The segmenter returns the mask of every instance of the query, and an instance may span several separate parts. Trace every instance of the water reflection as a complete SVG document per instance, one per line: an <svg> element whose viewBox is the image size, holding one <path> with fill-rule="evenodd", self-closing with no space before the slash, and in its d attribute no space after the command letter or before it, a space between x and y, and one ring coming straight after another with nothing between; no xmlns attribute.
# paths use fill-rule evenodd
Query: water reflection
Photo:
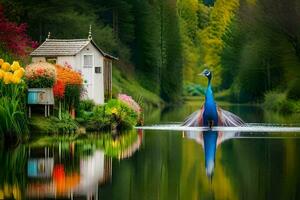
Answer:
<svg viewBox="0 0 300 200"><path fill-rule="evenodd" d="M237 132L226 132L226 133L219 131L214 131L208 130L210 131L196 132L191 131L187 132L183 132L183 137L186 138L194 140L198 143L201 144L204 150L205 167L206 173L207 176L212 179L215 166L215 160L217 148L220 144L227 140L237 137L240 134Z"/></svg>
<svg viewBox="0 0 300 200"><path fill-rule="evenodd" d="M112 173L112 158L124 159L133 155L139 148L143 139L143 132L130 132L132 133L112 136L105 136L98 138L87 139L70 142L57 142L46 145L22 145L18 148L10 152L0 151L0 162L4 163L3 167L0 171L0 199L8 198L21 199L46 199L66 198L71 199L75 198L94 199L98 199L99 192L99 188L106 183L111 181Z"/></svg>
<svg viewBox="0 0 300 200"><path fill-rule="evenodd" d="M59 149L46 147L42 149L38 148L28 150L30 152L27 164L27 174L28 180L26 192L26 197L33 198L45 198L66 197L71 198L75 196L84 197L88 199L93 198L98 198L98 186L105 183L110 179L112 172L112 162L111 157L105 156L104 150L96 150L90 154L86 155L80 156L79 160L73 159L72 148L62 156ZM60 162L62 159L68 162ZM44 153L40 154L44 149Z"/></svg>

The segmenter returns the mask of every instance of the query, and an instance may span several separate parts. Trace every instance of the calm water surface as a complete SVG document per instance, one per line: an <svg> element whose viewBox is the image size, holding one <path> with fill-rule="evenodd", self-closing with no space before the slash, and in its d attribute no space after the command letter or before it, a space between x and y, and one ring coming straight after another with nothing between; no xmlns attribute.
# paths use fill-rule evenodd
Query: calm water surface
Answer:
<svg viewBox="0 0 300 200"><path fill-rule="evenodd" d="M0 199L6 198L27 199L126 199L219 199L300 199L300 133L262 133L265 137L255 137L248 133L246 138L241 138L238 133L220 133L214 132L206 133L163 131L134 131L120 136L95 138L69 142L65 140L57 142L42 140L35 141L30 144L24 144L13 150L0 149ZM250 106L222 106L237 114L247 122L259 123L264 122L268 123L295 124L299 123L299 116L281 116L277 114L265 112L261 108ZM146 115L146 124L181 122L188 115L200 106L196 104L189 104L181 107L170 108L163 111L157 110L150 112Z"/></svg>

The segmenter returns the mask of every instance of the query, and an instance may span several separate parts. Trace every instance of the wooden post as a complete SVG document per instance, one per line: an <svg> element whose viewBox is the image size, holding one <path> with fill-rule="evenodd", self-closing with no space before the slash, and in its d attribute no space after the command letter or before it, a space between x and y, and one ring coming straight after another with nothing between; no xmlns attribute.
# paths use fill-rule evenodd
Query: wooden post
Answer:
<svg viewBox="0 0 300 200"><path fill-rule="evenodd" d="M46 103L44 109L45 113L45 117L47 117L47 107Z"/></svg>
<svg viewBox="0 0 300 200"><path fill-rule="evenodd" d="M31 118L31 106L29 104L29 118Z"/></svg>

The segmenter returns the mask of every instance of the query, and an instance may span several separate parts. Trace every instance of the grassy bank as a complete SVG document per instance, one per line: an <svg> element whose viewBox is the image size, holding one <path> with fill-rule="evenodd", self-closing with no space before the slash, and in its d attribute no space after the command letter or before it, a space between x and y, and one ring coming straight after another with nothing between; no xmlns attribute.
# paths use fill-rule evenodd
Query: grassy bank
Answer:
<svg viewBox="0 0 300 200"><path fill-rule="evenodd" d="M145 107L160 107L163 103L163 102L159 96L144 88L134 79L134 77L127 74L125 74L118 69L118 68L114 67L113 70L113 94L115 97L119 93L125 93L131 96L135 99L138 99L141 104Z"/></svg>

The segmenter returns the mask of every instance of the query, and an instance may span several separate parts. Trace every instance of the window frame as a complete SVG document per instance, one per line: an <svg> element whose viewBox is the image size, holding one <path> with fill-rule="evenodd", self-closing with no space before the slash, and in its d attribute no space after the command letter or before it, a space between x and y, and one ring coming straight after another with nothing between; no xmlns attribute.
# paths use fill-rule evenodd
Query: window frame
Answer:
<svg viewBox="0 0 300 200"><path fill-rule="evenodd" d="M45 57L45 61L49 63L53 64L57 64L57 57ZM51 62L49 62L49 61L50 61ZM53 62L54 61L56 62Z"/></svg>
<svg viewBox="0 0 300 200"><path fill-rule="evenodd" d="M85 53L87 54L83 54L82 57L82 67L85 68L93 68L94 66L94 54L90 53ZM86 56L91 56L92 58L92 62L91 66L89 66L85 65L85 59L84 61L85 57Z"/></svg>

